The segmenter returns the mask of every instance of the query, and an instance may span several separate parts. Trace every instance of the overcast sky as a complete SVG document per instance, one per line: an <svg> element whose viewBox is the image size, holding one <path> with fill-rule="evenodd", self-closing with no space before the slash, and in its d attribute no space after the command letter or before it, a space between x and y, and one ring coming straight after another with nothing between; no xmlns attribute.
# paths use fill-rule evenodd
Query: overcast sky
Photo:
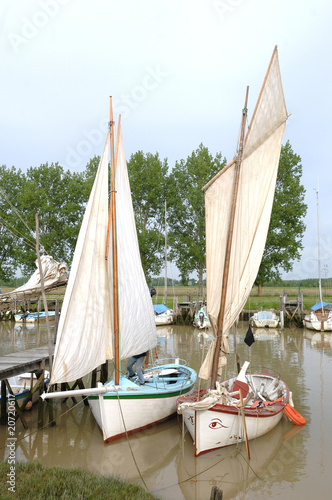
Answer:
<svg viewBox="0 0 332 500"><path fill-rule="evenodd" d="M275 44L278 49L287 110L291 115L287 123L284 141L289 140L294 152L301 156L308 211L302 260L294 265L294 272L288 276L295 279L318 276L316 194L315 189L319 186L322 276L332 277L331 196L332 175L330 153L331 131L331 35L332 3L328 0L98 0L2 0L0 7L1 90L0 101L1 163L24 170L48 162L58 162L67 170L82 171L92 156L101 154L109 118L109 95L113 96L115 118L122 113L122 128L127 159L138 150L160 154L173 167L176 160L186 159L202 142L213 155L220 151L229 161L235 153L246 86L250 87L248 113L250 120Z"/></svg>

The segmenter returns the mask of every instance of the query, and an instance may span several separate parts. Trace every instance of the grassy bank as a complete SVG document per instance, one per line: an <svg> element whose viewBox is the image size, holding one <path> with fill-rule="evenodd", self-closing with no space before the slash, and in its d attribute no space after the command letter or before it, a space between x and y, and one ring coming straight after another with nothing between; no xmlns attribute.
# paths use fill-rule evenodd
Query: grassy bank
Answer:
<svg viewBox="0 0 332 500"><path fill-rule="evenodd" d="M298 287L289 287L285 288L281 287L263 287L263 295L258 297L258 287L253 287L249 298L245 305L244 310L250 310L271 309L279 310L280 306L280 297L284 291L287 293L287 300L297 300ZM195 301L198 294L198 287L190 286L176 286L168 288L168 295L167 304L169 308L173 308L173 297L176 296L179 302L188 301L190 297ZM319 292L317 287L301 287L301 292L303 293L304 309L309 310L315 303L319 301ZM61 287L47 294L47 298L52 299L62 299L65 292L65 287ZM164 299L164 287L155 286L157 294L152 299L154 304L159 303L163 303ZM324 287L322 291L324 301L328 302L332 302L332 289ZM13 288L6 287L2 287L2 293L13 290ZM206 298L206 289L203 290L204 298Z"/></svg>
<svg viewBox="0 0 332 500"><path fill-rule="evenodd" d="M245 310L273 309L278 310L280 309L280 297L284 291L287 293L287 299L288 301L297 299L298 289L297 287L290 287L286 288L280 287L263 287L263 296L258 296L258 288L254 287L251 292L250 296L244 307ZM171 309L173 306L173 294L177 297L179 302L188 301L190 296L195 301L198 294L198 287L185 287L177 286L168 289L168 297L167 304ZM319 292L318 288L308 288L301 288L301 293L303 293L304 309L309 310L315 303L319 301ZM164 299L164 287L155 287L156 289L157 295L153 297L153 303L161 303ZM332 289L322 289L324 302L332 302ZM206 290L204 290L204 297L206 297Z"/></svg>
<svg viewBox="0 0 332 500"><path fill-rule="evenodd" d="M116 479L89 473L82 469L67 469L59 467L46 467L38 463L15 463L15 476L7 476L10 471L10 467L8 463L0 462L0 498L3 500L46 500L60 499L70 500L81 499L88 500L92 499L141 500L154 500L156 497L146 492L141 487ZM9 479L13 479L12 483L8 483ZM11 486L15 489L8 490Z"/></svg>

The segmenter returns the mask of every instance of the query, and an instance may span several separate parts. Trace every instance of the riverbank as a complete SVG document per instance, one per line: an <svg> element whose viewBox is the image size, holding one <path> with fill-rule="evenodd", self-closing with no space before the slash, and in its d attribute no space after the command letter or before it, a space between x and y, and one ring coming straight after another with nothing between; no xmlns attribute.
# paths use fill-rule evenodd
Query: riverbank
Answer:
<svg viewBox="0 0 332 500"><path fill-rule="evenodd" d="M15 465L11 465L7 462L0 462L0 498L3 500L11 500L14 498L18 500L37 500L74 499L95 500L99 499L134 500L154 500L158 498L148 493L144 489L139 486L128 483L118 479L97 475L78 468L72 469L68 469L56 466L50 467L46 467L38 463L31 462L25 463L15 463Z"/></svg>

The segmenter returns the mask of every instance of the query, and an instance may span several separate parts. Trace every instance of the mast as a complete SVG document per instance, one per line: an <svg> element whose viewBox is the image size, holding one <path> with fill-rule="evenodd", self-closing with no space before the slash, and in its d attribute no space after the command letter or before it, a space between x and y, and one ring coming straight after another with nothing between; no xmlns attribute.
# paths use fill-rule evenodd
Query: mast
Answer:
<svg viewBox="0 0 332 500"><path fill-rule="evenodd" d="M167 306L167 202L165 199L165 284L164 301L166 308Z"/></svg>
<svg viewBox="0 0 332 500"><path fill-rule="evenodd" d="M230 222L228 234L226 251L223 275L220 310L218 317L217 327L216 344L213 359L211 381L211 389L215 389L218 370L218 366L222 341L225 309L227 288L229 272L229 268L234 224L237 201L237 196L238 192L240 171L242 161L244 137L247 114L247 107L249 87L247 87L244 107L242 111L242 117L240 137L237 157L235 163L236 163L235 167L236 171L232 205L231 210Z"/></svg>
<svg viewBox="0 0 332 500"><path fill-rule="evenodd" d="M109 229L111 224L112 232L112 251L113 287L113 297L114 319L114 351L115 373L115 384L118 385L120 378L120 361L119 338L119 310L118 287L117 247L116 238L116 213L115 190L115 169L114 146L114 127L112 103L112 97L110 97L110 124L109 122L111 136L110 147L111 169L111 195L110 206L109 225ZM110 234L108 229L106 251L106 260L108 257L108 245ZM119 125L117 133L117 145L118 143L120 123L120 119L119 118Z"/></svg>
<svg viewBox="0 0 332 500"><path fill-rule="evenodd" d="M318 264L319 284L319 295L321 304L321 308L323 312L322 288L321 285L321 270L320 251L320 242L319 223L319 193L318 188L316 192L317 206L317 222L318 242Z"/></svg>

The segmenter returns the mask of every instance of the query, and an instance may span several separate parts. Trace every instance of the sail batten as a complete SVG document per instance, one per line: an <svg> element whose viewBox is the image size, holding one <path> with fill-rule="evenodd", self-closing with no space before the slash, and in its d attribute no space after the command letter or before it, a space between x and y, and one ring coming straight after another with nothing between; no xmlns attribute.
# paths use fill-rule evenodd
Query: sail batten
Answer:
<svg viewBox="0 0 332 500"><path fill-rule="evenodd" d="M227 355L228 345L226 333L234 323L245 304L257 275L264 250L272 209L279 159L287 115L276 49L269 67L250 127L244 143L234 220L232 244L230 250L229 276L228 280L221 334L225 337L222 344L222 349ZM220 312L224 265L226 257L226 243L230 228L232 203L236 172L236 162L231 162L205 191L206 229L207 305L211 323L216 336L218 316ZM200 371L200 378L209 378L211 373L211 351Z"/></svg>

